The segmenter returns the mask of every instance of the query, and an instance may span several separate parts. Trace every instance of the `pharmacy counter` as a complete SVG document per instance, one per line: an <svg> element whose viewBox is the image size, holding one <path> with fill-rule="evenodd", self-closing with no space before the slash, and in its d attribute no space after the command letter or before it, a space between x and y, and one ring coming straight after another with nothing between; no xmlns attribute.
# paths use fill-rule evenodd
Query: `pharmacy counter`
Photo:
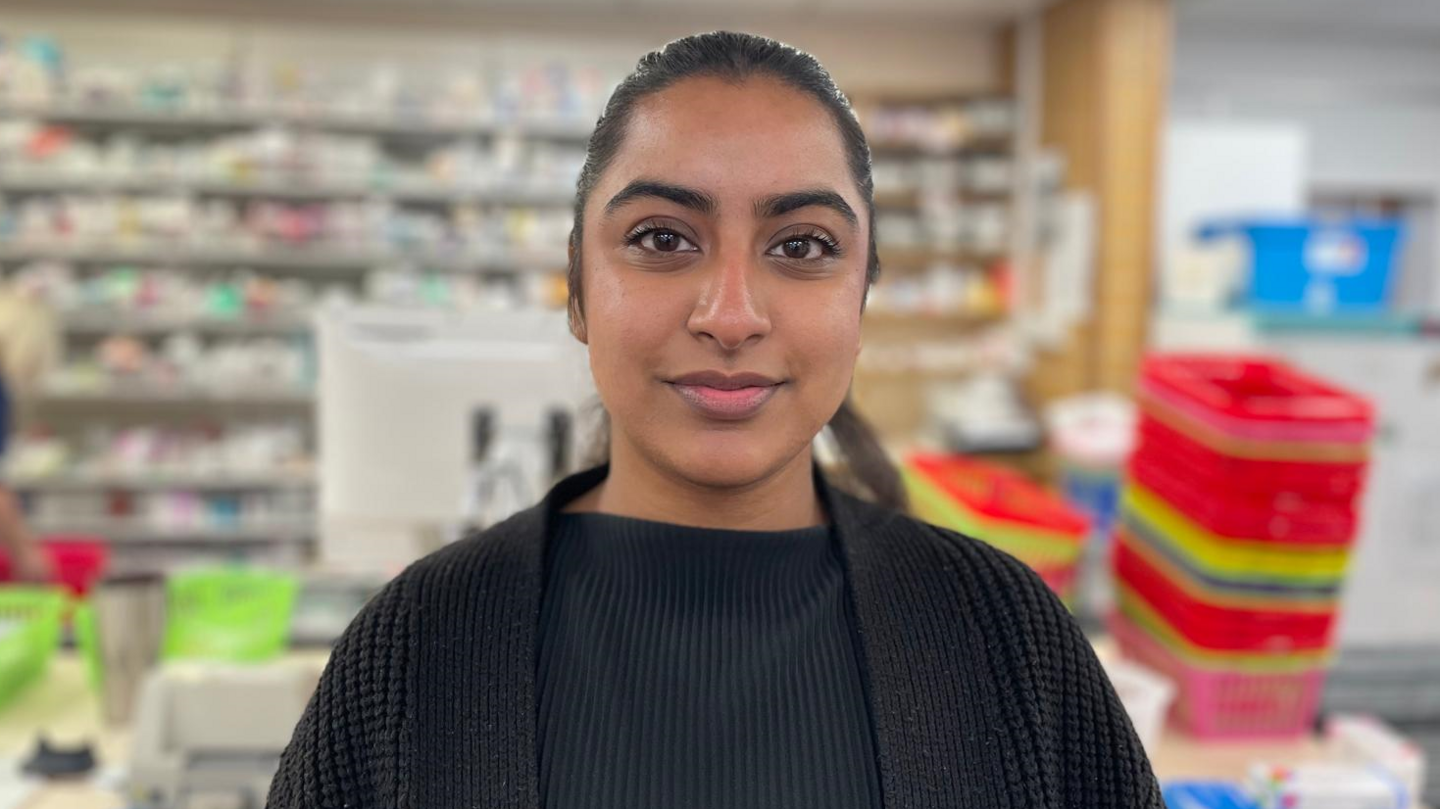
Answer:
<svg viewBox="0 0 1440 809"><path fill-rule="evenodd" d="M84 739L96 743L101 773L87 782L60 786L45 786L21 798L18 785L0 778L0 809L124 809L122 797L104 784L125 761L129 732L101 729L97 699L86 683L82 663L74 653L61 653L56 659L45 682L35 685L0 716L0 761L13 773L13 762L28 754L38 732L45 731L54 742L65 745ZM1201 778L1242 779L1250 762L1260 760L1279 765L1293 764L1319 756L1319 745L1313 741L1284 743L1204 744L1173 734L1165 736L1153 754L1153 762L1160 779ZM297 657L323 659L324 651L294 653Z"/></svg>

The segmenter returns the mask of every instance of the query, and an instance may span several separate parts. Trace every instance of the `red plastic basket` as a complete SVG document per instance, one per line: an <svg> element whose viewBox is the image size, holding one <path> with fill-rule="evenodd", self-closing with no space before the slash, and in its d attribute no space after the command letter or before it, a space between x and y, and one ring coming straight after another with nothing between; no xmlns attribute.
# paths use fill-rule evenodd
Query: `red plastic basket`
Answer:
<svg viewBox="0 0 1440 809"><path fill-rule="evenodd" d="M1369 400L1304 373L1277 359L1259 356L1204 354L1158 354L1145 358L1141 372L1142 387L1185 413L1233 436L1255 441L1365 443L1373 432L1374 410Z"/></svg>
<svg viewBox="0 0 1440 809"><path fill-rule="evenodd" d="M1336 617L1334 610L1292 611L1239 609L1207 603L1158 570L1131 547L1128 536L1122 530L1114 551L1115 575L1172 627L1195 645L1213 650L1283 654L1289 652L1327 649Z"/></svg>
<svg viewBox="0 0 1440 809"><path fill-rule="evenodd" d="M93 584L103 575L108 563L109 554L108 545L102 538L86 535L51 535L40 540L41 551L48 556L53 568L52 583L63 586L79 597L85 596ZM10 558L0 550L0 583L13 579Z"/></svg>
<svg viewBox="0 0 1440 809"><path fill-rule="evenodd" d="M1242 479L1231 485L1220 483L1205 473L1200 466L1180 462L1148 442L1130 460L1128 472L1131 478L1159 496L1191 520L1219 537L1251 541L1260 540L1309 545L1347 546L1356 536L1357 516L1354 501L1314 499L1294 492L1281 493L1257 487L1247 487Z"/></svg>
<svg viewBox="0 0 1440 809"><path fill-rule="evenodd" d="M1137 454L1143 453L1209 481L1238 488L1257 489L1257 493L1269 493L1277 496L1298 495L1318 500L1328 499L1351 500L1362 491L1367 463L1356 460L1344 462L1294 461L1241 457L1228 455L1167 424L1152 413L1142 409L1138 430Z"/></svg>
<svg viewBox="0 0 1440 809"><path fill-rule="evenodd" d="M1290 738L1308 733L1317 714L1324 683L1324 670L1319 668L1297 673L1247 673L1208 669L1186 664L1120 613L1111 613L1108 623L1110 631L1123 655L1156 671L1174 682L1178 690L1169 715L1173 723L1199 738L1219 740Z"/></svg>

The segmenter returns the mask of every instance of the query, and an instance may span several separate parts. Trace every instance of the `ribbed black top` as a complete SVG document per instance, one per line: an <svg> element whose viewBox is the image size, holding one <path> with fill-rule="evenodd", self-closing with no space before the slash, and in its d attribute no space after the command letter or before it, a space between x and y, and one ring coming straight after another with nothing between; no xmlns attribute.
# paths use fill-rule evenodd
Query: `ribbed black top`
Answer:
<svg viewBox="0 0 1440 809"><path fill-rule="evenodd" d="M541 804L546 809L707 809L723 807L815 807L867 809L881 806L873 739L847 606L845 576L839 552L826 526L777 532L706 529L596 513L557 514L547 558L537 666L538 749Z"/></svg>

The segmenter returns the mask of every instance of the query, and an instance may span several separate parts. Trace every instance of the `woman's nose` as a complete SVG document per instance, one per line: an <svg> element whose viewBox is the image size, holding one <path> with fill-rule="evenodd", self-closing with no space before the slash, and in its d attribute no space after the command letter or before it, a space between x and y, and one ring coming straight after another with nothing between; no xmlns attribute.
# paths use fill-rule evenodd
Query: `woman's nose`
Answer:
<svg viewBox="0 0 1440 809"><path fill-rule="evenodd" d="M718 256L711 267L702 273L703 281L700 293L687 325L692 334L713 340L725 351L736 351L749 341L762 339L770 330L771 325L758 282L760 271L751 260Z"/></svg>

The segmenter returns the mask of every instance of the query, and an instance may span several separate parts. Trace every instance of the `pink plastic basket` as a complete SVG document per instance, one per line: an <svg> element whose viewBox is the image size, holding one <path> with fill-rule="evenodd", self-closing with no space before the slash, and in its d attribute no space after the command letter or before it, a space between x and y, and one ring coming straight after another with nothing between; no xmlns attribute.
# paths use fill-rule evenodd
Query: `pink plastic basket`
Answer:
<svg viewBox="0 0 1440 809"><path fill-rule="evenodd" d="M1225 740L1292 738L1308 733L1316 718L1325 677L1323 668L1296 673L1258 674L1206 669L1186 664L1117 611L1111 615L1107 624L1123 655L1155 670L1175 683L1178 691L1169 716L1173 723L1200 739Z"/></svg>

